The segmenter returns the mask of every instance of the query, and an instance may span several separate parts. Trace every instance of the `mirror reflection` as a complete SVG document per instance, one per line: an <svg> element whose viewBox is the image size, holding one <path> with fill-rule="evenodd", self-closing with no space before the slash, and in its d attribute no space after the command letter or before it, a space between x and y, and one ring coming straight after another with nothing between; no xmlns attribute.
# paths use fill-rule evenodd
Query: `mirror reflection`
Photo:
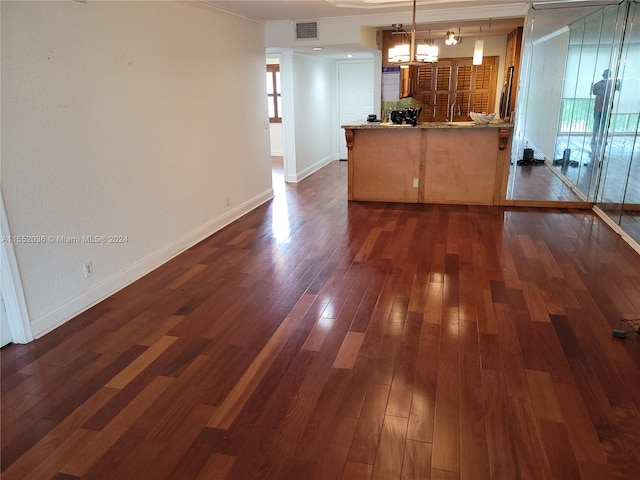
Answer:
<svg viewBox="0 0 640 480"><path fill-rule="evenodd" d="M637 2L628 1L610 6L589 6L577 8L568 4L534 5L527 16L523 53L521 90L510 172L508 198L515 204L563 203L567 206L588 206L594 204L636 241L640 241L640 148L638 144L638 132L640 113L640 37L640 9Z"/></svg>

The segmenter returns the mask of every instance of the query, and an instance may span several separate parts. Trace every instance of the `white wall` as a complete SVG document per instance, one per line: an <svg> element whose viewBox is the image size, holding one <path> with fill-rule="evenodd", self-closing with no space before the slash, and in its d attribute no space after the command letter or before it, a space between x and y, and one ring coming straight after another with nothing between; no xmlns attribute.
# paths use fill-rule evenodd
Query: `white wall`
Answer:
<svg viewBox="0 0 640 480"><path fill-rule="evenodd" d="M524 109L524 125L525 139L534 150L536 158L554 158L556 137L560 112L565 68L569 38L569 33L567 29L525 50L526 56L523 61L529 62L536 67L532 70L526 84L521 86L520 92L524 91L526 96L526 105Z"/></svg>
<svg viewBox="0 0 640 480"><path fill-rule="evenodd" d="M337 140L334 133L338 122L338 118L336 106L336 61L331 59L294 53L292 57L293 91L293 114L295 125L295 179L287 178L287 181L299 181L333 160L337 160ZM283 102L286 94L285 89L287 84L283 84ZM281 74L285 73L281 63ZM286 126L287 118L283 117ZM285 138L289 134L285 131Z"/></svg>
<svg viewBox="0 0 640 480"><path fill-rule="evenodd" d="M283 132L282 123L270 123L270 145L271 149L270 151L272 156L284 156L283 136Z"/></svg>
<svg viewBox="0 0 640 480"><path fill-rule="evenodd" d="M2 65L2 192L12 235L43 235L49 240L45 243L14 245L34 334L39 336L156 267L272 196L264 73L264 26L207 9L171 2L1 2ZM125 244L64 244L51 239L60 235L127 236ZM91 259L95 273L85 280L82 263ZM235 54L229 57L224 39L234 38Z"/></svg>

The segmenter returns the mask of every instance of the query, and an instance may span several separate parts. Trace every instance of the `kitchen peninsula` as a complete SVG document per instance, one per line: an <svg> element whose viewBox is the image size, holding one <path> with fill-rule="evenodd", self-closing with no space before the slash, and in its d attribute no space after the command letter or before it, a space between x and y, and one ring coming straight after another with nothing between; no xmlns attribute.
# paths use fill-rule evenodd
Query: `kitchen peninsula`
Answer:
<svg viewBox="0 0 640 480"><path fill-rule="evenodd" d="M501 205L505 204L513 123L496 121L486 124L477 124L473 122L428 122L414 126L382 123L369 123L353 125L344 125L348 154L348 200L418 203Z"/></svg>

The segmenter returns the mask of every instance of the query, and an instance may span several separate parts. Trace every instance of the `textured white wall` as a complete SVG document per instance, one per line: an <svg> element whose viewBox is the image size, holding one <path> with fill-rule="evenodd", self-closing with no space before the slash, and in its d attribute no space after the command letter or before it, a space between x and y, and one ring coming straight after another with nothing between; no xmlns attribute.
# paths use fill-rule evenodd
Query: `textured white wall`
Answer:
<svg viewBox="0 0 640 480"><path fill-rule="evenodd" d="M12 235L127 235L127 244L64 244L52 242L14 245L33 328L36 337L161 264L179 252L272 196L265 88L264 30L261 25L202 8L171 2L2 2L2 13L2 192ZM94 275L84 279L82 264L91 259ZM229 39L234 39L234 55L228 55Z"/></svg>
<svg viewBox="0 0 640 480"><path fill-rule="evenodd" d="M270 123L270 136L271 156L283 156L283 132L282 123Z"/></svg>
<svg viewBox="0 0 640 480"><path fill-rule="evenodd" d="M296 174L298 181L304 178L320 168L327 163L337 159L337 140L334 133L338 125L336 82L336 60L300 54L293 54L293 83L295 130L295 144Z"/></svg>
<svg viewBox="0 0 640 480"><path fill-rule="evenodd" d="M536 158L546 157L552 159L554 158L555 146L561 103L564 74L566 63L569 38L568 30L534 45L530 51L532 59L525 58L536 68L530 74L527 84L522 86L527 97L524 124L526 139L534 149Z"/></svg>

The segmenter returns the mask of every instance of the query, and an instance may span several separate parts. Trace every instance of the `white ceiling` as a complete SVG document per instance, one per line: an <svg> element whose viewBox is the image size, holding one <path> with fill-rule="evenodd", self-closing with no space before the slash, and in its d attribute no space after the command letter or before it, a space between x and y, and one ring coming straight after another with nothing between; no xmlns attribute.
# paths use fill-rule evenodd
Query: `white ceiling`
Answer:
<svg viewBox="0 0 640 480"><path fill-rule="evenodd" d="M205 2L252 19L264 21L297 20L355 16L411 12L413 2L405 0L209 0ZM487 7L523 5L529 3L510 0L505 1L467 0L417 0L417 12L424 12L430 10L444 10Z"/></svg>
<svg viewBox="0 0 640 480"><path fill-rule="evenodd" d="M383 29L392 29L391 24L395 22L403 22L405 29L409 29L413 2L405 0L198 0L203 3L234 14L264 23L284 21L329 19L335 21L338 17L351 18L356 24L366 18L366 25ZM422 31L430 30L432 35L436 36L460 28L463 36L478 35L481 26L483 35L506 35L516 27L523 25L525 15L532 2L519 2L515 0L416 0L417 10L417 30ZM541 36L567 25L585 15L582 8L563 8L555 12L549 11L545 12L544 28L540 28L536 36ZM536 4L550 3L554 6L571 7L585 7L596 2L581 0L536 0ZM504 15L500 12L523 12L518 15ZM330 50L342 51L339 46L334 46ZM598 4L607 3L609 0L598 0ZM489 30L489 17L492 17ZM348 49L354 49L352 44Z"/></svg>

